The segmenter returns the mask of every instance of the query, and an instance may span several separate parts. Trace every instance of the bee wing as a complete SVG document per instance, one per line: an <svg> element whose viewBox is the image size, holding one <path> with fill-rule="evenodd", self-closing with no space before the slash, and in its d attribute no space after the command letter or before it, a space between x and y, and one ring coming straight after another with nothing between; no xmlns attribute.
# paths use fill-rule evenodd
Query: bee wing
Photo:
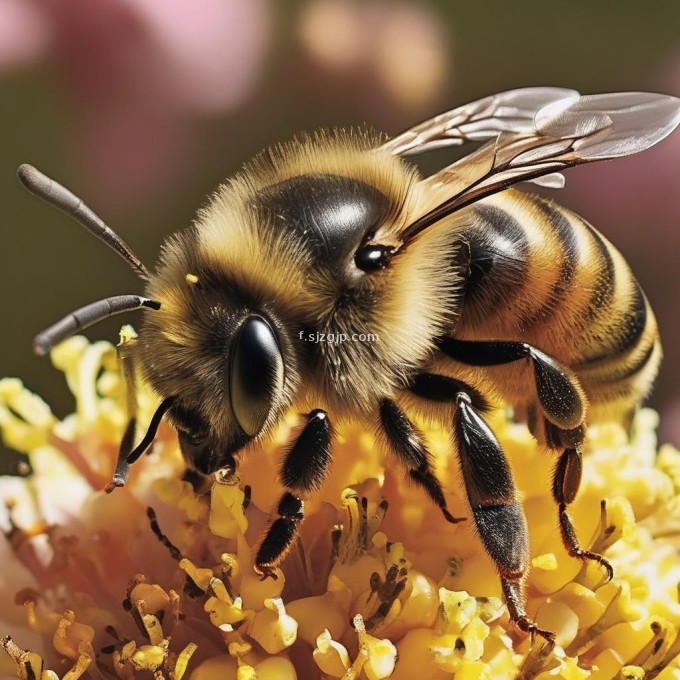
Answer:
<svg viewBox="0 0 680 680"><path fill-rule="evenodd" d="M442 217L480 199L517 183L554 174L578 164L630 155L645 150L667 136L680 122L680 99L664 95L645 93L617 93L561 99L551 102L536 113L532 132L527 133L501 132L495 139L471 154L418 183L419 199L410 222L400 234L403 239L410 238Z"/></svg>
<svg viewBox="0 0 680 680"><path fill-rule="evenodd" d="M562 88L538 87L517 89L486 97L434 117L404 132L382 145L380 149L396 155L413 155L443 147L460 145L467 141L485 141L495 137L502 132L527 133L533 132L536 114L549 104L560 101L578 99L579 93L574 90Z"/></svg>

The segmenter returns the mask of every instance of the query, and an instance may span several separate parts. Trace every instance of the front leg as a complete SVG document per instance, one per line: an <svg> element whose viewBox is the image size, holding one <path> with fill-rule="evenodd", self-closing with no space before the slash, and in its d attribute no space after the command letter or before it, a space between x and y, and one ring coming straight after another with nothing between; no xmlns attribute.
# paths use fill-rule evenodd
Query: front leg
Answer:
<svg viewBox="0 0 680 680"><path fill-rule="evenodd" d="M255 568L264 578L274 575L274 569L280 565L297 538L304 516L304 505L301 497L318 489L326 477L331 461L332 428L326 412L317 408L305 416L307 421L284 460L279 473L280 480L287 490L282 496L278 504L277 511L278 517L271 521L261 542L255 560Z"/></svg>
<svg viewBox="0 0 680 680"><path fill-rule="evenodd" d="M419 396L442 402L448 396L455 405L453 424L454 442L458 452L466 492L477 530L486 551L497 567L511 618L521 630L532 635L539 634L550 642L554 642L554 633L539 628L525 612L525 581L529 558L529 544L526 520L518 495L512 472L499 442L473 403L474 390L467 388L462 382L440 375L424 374L417 377L414 383L414 392Z"/></svg>
<svg viewBox="0 0 680 680"><path fill-rule="evenodd" d="M139 444L133 448L137 422L137 409L136 388L134 354L136 343L134 338L123 339L118 348L119 359L121 363L126 394L128 421L119 448L118 458L112 480L104 489L106 493L110 493L117 488L124 487L130 472L130 467L152 444L163 417L175 401L174 397L166 398L159 406L153 415L146 432Z"/></svg>
<svg viewBox="0 0 680 680"><path fill-rule="evenodd" d="M137 423L137 394L134 351L136 346L136 338L121 336L121 341L117 347L117 352L123 380L126 400L126 412L128 420L119 448L118 457L112 480L105 488L106 493L110 493L116 488L124 487L130 472L130 463L126 460L133 449Z"/></svg>

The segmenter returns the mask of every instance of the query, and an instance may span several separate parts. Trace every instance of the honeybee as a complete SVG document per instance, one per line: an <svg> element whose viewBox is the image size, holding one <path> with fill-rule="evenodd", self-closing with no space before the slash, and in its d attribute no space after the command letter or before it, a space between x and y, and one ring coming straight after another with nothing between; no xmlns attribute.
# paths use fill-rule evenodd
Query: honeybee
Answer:
<svg viewBox="0 0 680 680"><path fill-rule="evenodd" d="M490 403L505 403L526 420L537 441L557 454L552 491L564 544L572 557L597 561L611 578L608 560L581 547L567 510L580 486L584 434L589 423L609 418L628 421L656 378L661 352L655 316L623 257L599 232L578 216L550 201L510 187L528 181L553 187L563 185L561 171L573 165L638 153L666 137L680 123L680 99L655 94L627 93L586 96L560 88L526 88L491 96L437 116L387 141L369 132L326 131L275 147L252 160L239 175L220 187L191 227L166 240L155 272L150 273L123 241L76 196L29 165L19 167L19 178L29 190L65 211L120 254L146 283L146 296L124 295L100 300L75 311L35 338L35 352L43 355L64 338L112 314L144 308L144 320L138 340L123 351L124 365L137 364L161 401L140 443L133 447L135 416L132 412L110 489L124 484L131 464L149 447L165 414L176 429L183 454L193 474L234 473L240 452L266 437L289 408L302 413L303 424L283 459L279 476L286 489L259 546L254 566L264 577L272 574L295 541L304 515L303 500L322 485L331 464L333 424L351 421L379 430L390 452L452 524L462 520L450 514L423 435L416 423L424 417L450 430L473 520L484 548L497 567L511 618L522 631L552 640L553 633L539 628L525 611L524 585L529 557L527 525L509 463L484 416ZM423 179L403 157L469 141L487 142L464 158ZM379 342L308 343L302 340L311 333L350 337L371 332Z"/></svg>

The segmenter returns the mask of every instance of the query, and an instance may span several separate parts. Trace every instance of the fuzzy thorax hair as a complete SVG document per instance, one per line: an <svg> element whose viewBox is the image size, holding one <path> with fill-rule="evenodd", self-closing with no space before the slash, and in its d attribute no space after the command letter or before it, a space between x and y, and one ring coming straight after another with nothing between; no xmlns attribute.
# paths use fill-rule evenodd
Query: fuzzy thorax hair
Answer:
<svg viewBox="0 0 680 680"><path fill-rule="evenodd" d="M277 331L285 363L285 386L280 402L263 432L288 405L328 409L336 419L374 411L379 400L402 387L410 371L424 362L434 351L434 338L452 325L458 282L455 266L455 245L443 230L432 228L399 253L385 270L338 276L336 264L315 257L308 241L261 208L259 198L266 189L301 175L330 175L352 178L378 190L386 199L385 217L397 230L408 220L412 190L419 177L414 169L392 154L376 151L380 141L370 134L338 131L301 139L264 152L245 167L244 171L218 189L208 206L201 210L193 227L167 240L162 250L159 266L149 285L149 295L161 303L161 310L147 316L140 340L148 379L163 397L176 393L183 404L197 411L214 432L229 441L233 429L227 377L230 344L239 325L249 313L265 314ZM298 337L301 330L350 338L343 343L319 342L311 345ZM352 341L352 334L373 334L372 342Z"/></svg>

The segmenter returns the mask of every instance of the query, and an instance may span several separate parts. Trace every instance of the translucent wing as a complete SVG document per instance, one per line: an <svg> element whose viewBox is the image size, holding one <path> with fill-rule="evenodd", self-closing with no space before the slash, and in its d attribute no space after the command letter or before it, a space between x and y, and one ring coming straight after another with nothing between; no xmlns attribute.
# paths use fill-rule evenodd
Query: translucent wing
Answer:
<svg viewBox="0 0 680 680"><path fill-rule="evenodd" d="M539 87L513 90L487 97L441 114L406 131L385 143L380 149L398 155L412 155L442 147L460 145L467 141L484 141L496 137L500 132L529 133L534 131L534 121L537 113L553 102L578 99L579 93L574 90L559 88Z"/></svg>
<svg viewBox="0 0 680 680"><path fill-rule="evenodd" d="M664 95L645 93L616 93L559 99L546 105L536 113L532 130L528 132L502 132L483 147L420 182L418 203L408 225L399 234L400 240L408 240L440 218L484 197L520 182L551 175L574 165L629 155L645 150L670 134L680 122L680 99Z"/></svg>

